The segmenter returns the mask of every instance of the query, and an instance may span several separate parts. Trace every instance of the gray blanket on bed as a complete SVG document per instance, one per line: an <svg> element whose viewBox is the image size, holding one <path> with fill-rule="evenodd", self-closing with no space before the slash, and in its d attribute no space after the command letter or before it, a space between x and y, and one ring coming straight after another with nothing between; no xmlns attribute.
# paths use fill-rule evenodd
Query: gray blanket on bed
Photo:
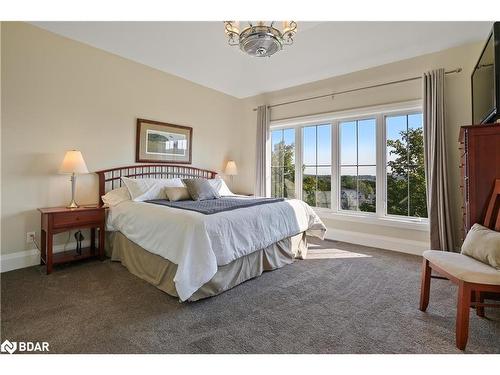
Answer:
<svg viewBox="0 0 500 375"><path fill-rule="evenodd" d="M173 202L166 199L158 199L145 201L148 203L167 206L169 207L194 211L207 215L215 214L221 212L230 211L235 209L255 206L265 204L280 202L284 200L283 198L254 198L238 197L227 196L217 199L206 200L198 201L189 200L181 201L177 201Z"/></svg>

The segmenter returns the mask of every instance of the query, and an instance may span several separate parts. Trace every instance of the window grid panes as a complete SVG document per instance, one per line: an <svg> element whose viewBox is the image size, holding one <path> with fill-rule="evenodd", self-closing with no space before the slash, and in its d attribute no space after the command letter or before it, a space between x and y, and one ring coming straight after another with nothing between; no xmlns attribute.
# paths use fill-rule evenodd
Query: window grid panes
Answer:
<svg viewBox="0 0 500 375"><path fill-rule="evenodd" d="M274 197L295 198L295 129L291 128L287 129L281 129L272 131L271 136L271 195Z"/></svg>
<svg viewBox="0 0 500 375"><path fill-rule="evenodd" d="M302 127L302 199L311 206L331 208L331 141L332 137L330 124L324 124L320 125Z"/></svg>
<svg viewBox="0 0 500 375"><path fill-rule="evenodd" d="M369 212L376 213L376 119L372 119L345 121L339 123L340 135L339 145L340 149L340 192L339 203L342 210Z"/></svg>
<svg viewBox="0 0 500 375"><path fill-rule="evenodd" d="M271 133L272 154L271 169L271 194L275 197L294 198L297 190L298 197L314 207L332 208L332 199L335 203L334 211L372 213L379 217L388 216L414 220L427 217L426 198L426 190L423 153L423 124L422 113L406 111L396 115L389 115L379 112L366 118L356 118L309 125L299 125L287 128L273 129ZM332 196L332 181L339 189L334 189L336 196ZM332 155L335 164L332 169ZM332 149L340 151L332 154Z"/></svg>
<svg viewBox="0 0 500 375"><path fill-rule="evenodd" d="M385 117L386 135L386 188L387 204L386 213L392 215L427 218L426 193L423 141L423 119L421 113Z"/></svg>

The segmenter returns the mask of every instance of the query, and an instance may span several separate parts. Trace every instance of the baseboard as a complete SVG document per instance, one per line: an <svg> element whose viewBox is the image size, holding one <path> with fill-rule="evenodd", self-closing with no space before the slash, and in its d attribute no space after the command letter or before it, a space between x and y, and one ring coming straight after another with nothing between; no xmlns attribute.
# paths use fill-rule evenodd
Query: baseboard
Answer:
<svg viewBox="0 0 500 375"><path fill-rule="evenodd" d="M40 251L37 249L33 249L31 250L21 251L3 255L0 256L0 272L6 272L22 268L38 265L40 264ZM64 244L56 245L52 248L54 253L61 252L67 250L76 248L76 242L69 242L68 244ZM86 247L90 246L90 240L83 240L82 243L82 247Z"/></svg>
<svg viewBox="0 0 500 375"><path fill-rule="evenodd" d="M0 270L2 273L17 269L28 267L38 264L40 264L40 252L36 249L31 250L22 251L4 255L0 256Z"/></svg>
<svg viewBox="0 0 500 375"><path fill-rule="evenodd" d="M424 251L429 249L429 243L422 241L418 241L399 238L365 233L328 228L325 238L327 239L357 244L405 253L416 255L421 255Z"/></svg>
<svg viewBox="0 0 500 375"><path fill-rule="evenodd" d="M326 235L326 239L352 243L367 246L374 247L416 255L421 255L425 250L429 249L429 244L425 242L372 234L328 228ZM6 272L17 269L38 265L40 264L40 251L35 249L2 255L0 258L0 272ZM65 250L65 244L54 245L54 252L60 252ZM66 245L66 249L74 249L76 246L76 242L70 242ZM82 246L86 247L90 246L90 241L86 240L82 242Z"/></svg>

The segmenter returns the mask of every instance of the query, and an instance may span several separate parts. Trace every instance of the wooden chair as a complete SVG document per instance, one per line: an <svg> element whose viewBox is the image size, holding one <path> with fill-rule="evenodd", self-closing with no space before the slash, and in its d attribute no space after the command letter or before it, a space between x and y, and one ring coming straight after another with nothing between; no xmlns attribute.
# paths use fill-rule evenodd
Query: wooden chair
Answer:
<svg viewBox="0 0 500 375"><path fill-rule="evenodd" d="M423 253L423 261L421 283L420 310L425 312L429 303L430 283L432 278L447 279L458 285L458 290L456 324L456 345L460 350L464 350L467 344L469 323L469 311L471 307L476 308L477 316L484 317L484 307L500 307L500 303L484 304L484 299L500 292L500 271L488 265L462 254L442 251L428 250ZM500 232L500 179L497 179L485 214L484 226ZM441 276L431 275L433 270Z"/></svg>

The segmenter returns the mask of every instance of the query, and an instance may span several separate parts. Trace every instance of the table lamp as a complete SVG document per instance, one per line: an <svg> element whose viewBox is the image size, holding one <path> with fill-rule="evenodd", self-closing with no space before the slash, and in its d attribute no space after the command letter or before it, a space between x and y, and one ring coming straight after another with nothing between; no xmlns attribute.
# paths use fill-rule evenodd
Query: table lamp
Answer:
<svg viewBox="0 0 500 375"><path fill-rule="evenodd" d="M71 176L72 198L71 203L66 208L79 208L75 200L76 174L84 174L89 173L86 164L80 151L76 150L71 150L66 152L65 156L58 172L66 174L70 172Z"/></svg>
<svg viewBox="0 0 500 375"><path fill-rule="evenodd" d="M233 185L233 176L234 176L238 174L238 172L236 164L234 160L229 160L227 163L225 170L225 174L231 177L231 185Z"/></svg>

